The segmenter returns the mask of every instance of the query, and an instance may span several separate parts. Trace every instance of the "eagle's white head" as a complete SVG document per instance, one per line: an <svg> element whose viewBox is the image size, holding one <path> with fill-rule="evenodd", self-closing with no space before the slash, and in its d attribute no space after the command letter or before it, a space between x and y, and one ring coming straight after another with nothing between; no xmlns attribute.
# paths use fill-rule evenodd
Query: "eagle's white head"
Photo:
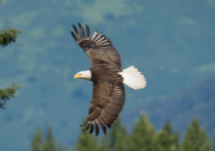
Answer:
<svg viewBox="0 0 215 151"><path fill-rule="evenodd" d="M91 80L92 75L90 70L85 70L87 71L81 71L77 73L74 77L74 79L79 78L87 80Z"/></svg>

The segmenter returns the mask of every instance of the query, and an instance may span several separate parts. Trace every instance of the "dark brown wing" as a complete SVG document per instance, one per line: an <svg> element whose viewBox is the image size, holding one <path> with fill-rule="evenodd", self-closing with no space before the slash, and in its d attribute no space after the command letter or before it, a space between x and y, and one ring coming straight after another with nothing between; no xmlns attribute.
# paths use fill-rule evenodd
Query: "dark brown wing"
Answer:
<svg viewBox="0 0 215 151"><path fill-rule="evenodd" d="M121 69L121 63L120 56L116 49L111 45L111 41L108 39L101 33L98 34L98 31L96 30L91 38L89 38L90 34L90 30L87 24L86 25L86 35L83 28L79 22L80 33L79 31L76 27L76 26L73 25L76 35L72 32L71 31L72 35L79 46L82 47L89 57L91 64L91 66L102 63L106 63L110 64L114 66L118 66L119 69Z"/></svg>
<svg viewBox="0 0 215 151"><path fill-rule="evenodd" d="M86 130L90 128L90 132L91 134L95 128L96 135L100 134L99 133L99 124L102 128L105 135L106 133L106 126L110 128L112 123L116 120L120 113L123 108L125 97L124 87L123 82L123 78L118 74L117 73L119 69L118 68L114 68L110 65L102 64L104 65L93 66L95 67L90 68L90 69L92 73L92 79L94 86L93 93L93 97L90 105L89 112L86 122L84 125L87 125Z"/></svg>

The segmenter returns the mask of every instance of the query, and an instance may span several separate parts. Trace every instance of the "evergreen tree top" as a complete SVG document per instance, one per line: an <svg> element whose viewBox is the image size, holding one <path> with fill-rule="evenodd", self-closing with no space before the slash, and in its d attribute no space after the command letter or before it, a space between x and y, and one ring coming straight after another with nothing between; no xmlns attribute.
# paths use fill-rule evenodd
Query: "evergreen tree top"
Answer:
<svg viewBox="0 0 215 151"><path fill-rule="evenodd" d="M15 96L16 89L18 89L22 86L17 86L14 84L12 84L12 86L5 89L0 89L0 108L4 108L4 106L6 102L6 100L9 100L11 96L12 97L16 97Z"/></svg>
<svg viewBox="0 0 215 151"><path fill-rule="evenodd" d="M5 46L12 43L13 42L15 42L17 37L20 32L21 34L21 30L17 30L14 28L9 27L7 30L1 30L0 37L0 44L1 46Z"/></svg>
<svg viewBox="0 0 215 151"><path fill-rule="evenodd" d="M181 146L181 150L184 151L212 151L212 143L211 141L205 132L200 126L200 124L197 118L194 118L190 125L189 126L185 135L184 140Z"/></svg>

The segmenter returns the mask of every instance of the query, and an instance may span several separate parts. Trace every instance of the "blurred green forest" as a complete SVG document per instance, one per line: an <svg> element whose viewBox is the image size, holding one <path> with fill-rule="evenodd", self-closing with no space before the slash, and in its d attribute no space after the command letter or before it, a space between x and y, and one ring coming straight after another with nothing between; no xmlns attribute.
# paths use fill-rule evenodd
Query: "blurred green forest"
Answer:
<svg viewBox="0 0 215 151"><path fill-rule="evenodd" d="M74 148L68 147L59 143L56 143L51 127L49 127L44 134L40 128L35 131L31 145L31 151L215 151L215 148L213 148L212 141L208 136L205 131L201 126L197 118L194 118L188 127L184 136L182 140L180 140L179 132L175 132L172 128L170 121L166 121L161 130L160 131L156 131L146 115L141 112L139 119L135 121L131 132L128 132L125 127L121 123L120 117L113 125L110 131L108 131L107 135L97 137L93 134L89 134L89 131L85 131L81 129L80 133L75 144Z"/></svg>
<svg viewBox="0 0 215 151"><path fill-rule="evenodd" d="M183 133L186 131L187 125L194 116L198 117L202 125L206 130L210 137L213 138L215 133L215 122L214 118L215 112L214 108L215 104L215 87L214 89L215 81L215 77L212 77L203 82L200 82L187 89L184 89L174 94L163 100L159 99L155 99L147 103L140 105L140 107L135 110L130 110L126 115L126 117L130 116L137 117L137 110L142 110L149 115L149 117L156 129L161 129L162 126L167 118L171 121L173 127ZM125 119L127 123L129 122Z"/></svg>

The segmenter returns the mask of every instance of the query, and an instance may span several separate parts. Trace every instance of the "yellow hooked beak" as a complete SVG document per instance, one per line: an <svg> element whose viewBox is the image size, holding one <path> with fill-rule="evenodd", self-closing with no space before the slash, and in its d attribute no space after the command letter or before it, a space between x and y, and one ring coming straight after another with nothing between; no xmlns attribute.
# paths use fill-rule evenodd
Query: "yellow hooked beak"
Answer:
<svg viewBox="0 0 215 151"><path fill-rule="evenodd" d="M74 79L82 77L78 74L77 73L74 77Z"/></svg>

